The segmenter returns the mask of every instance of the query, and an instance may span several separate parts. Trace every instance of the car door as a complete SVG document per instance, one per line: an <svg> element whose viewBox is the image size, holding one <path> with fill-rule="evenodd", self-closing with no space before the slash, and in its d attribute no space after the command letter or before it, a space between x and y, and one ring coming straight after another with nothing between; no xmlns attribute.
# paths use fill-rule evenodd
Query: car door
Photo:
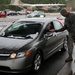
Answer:
<svg viewBox="0 0 75 75"><path fill-rule="evenodd" d="M56 46L60 46L62 43L63 45L63 43L65 36L65 31L60 31L62 32L56 32L56 37L57 39L56 44L57 42ZM57 21L53 21L55 31L56 30L58 30L62 28L63 26L60 22L56 20Z"/></svg>
<svg viewBox="0 0 75 75"><path fill-rule="evenodd" d="M45 42L45 46L43 48L44 57L46 58L55 52L55 48L57 40L57 38L55 37L57 37L55 32L48 32L44 34L44 36L43 43L44 41L43 45ZM51 23L52 23L52 22L51 21ZM53 27L54 27L54 26L53 25ZM53 29L53 28L52 27L52 29Z"/></svg>

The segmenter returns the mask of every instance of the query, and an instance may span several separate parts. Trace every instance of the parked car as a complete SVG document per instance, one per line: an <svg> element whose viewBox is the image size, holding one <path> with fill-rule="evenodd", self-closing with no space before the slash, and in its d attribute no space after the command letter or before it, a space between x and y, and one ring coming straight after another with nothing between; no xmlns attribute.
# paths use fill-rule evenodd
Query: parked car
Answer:
<svg viewBox="0 0 75 75"><path fill-rule="evenodd" d="M65 17L61 15L56 18L59 20L63 25L64 23Z"/></svg>
<svg viewBox="0 0 75 75"><path fill-rule="evenodd" d="M18 15L19 14L15 11L8 11L7 14L8 16L12 15L10 16L14 15Z"/></svg>
<svg viewBox="0 0 75 75"><path fill-rule="evenodd" d="M3 13L0 13L0 19L1 17L5 17L7 16Z"/></svg>
<svg viewBox="0 0 75 75"><path fill-rule="evenodd" d="M45 13L42 11L35 11L29 14L27 14L28 19L29 18L36 17L45 17Z"/></svg>
<svg viewBox="0 0 75 75"><path fill-rule="evenodd" d="M20 15L26 15L27 14L27 10L21 10L16 12Z"/></svg>
<svg viewBox="0 0 75 75"><path fill-rule="evenodd" d="M50 32L44 33L45 30L48 24L51 23L52 29L55 28L53 29L57 30L63 27L63 26L57 19L47 18L24 18L26 19L21 19L16 21L7 27L4 28L0 33L0 43L1 41L0 46L0 73L1 71L4 72L17 73L25 71L23 72L26 72L31 70L34 71L38 71L40 68L42 64L42 62L44 62L47 58L51 56L55 53L61 49L62 51L66 50L67 46L66 42L67 38L66 34L66 30L62 32L52 32L54 33Z"/></svg>

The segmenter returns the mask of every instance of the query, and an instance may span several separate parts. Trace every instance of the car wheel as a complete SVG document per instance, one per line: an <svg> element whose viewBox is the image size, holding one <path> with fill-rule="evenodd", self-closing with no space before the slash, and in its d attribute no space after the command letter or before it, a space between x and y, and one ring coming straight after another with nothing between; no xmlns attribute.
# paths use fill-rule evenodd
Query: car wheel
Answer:
<svg viewBox="0 0 75 75"><path fill-rule="evenodd" d="M63 44L63 48L61 50L63 51L68 50L67 41L67 37L66 37Z"/></svg>
<svg viewBox="0 0 75 75"><path fill-rule="evenodd" d="M42 57L40 52L37 52L34 57L34 58L32 66L32 70L35 72L37 72L40 68L42 61Z"/></svg>

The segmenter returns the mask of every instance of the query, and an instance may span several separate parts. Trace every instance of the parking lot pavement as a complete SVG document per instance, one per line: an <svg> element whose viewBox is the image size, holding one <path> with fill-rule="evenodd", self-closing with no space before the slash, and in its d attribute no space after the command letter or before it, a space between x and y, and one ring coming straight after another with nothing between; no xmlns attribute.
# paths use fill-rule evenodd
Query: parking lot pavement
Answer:
<svg viewBox="0 0 75 75"><path fill-rule="evenodd" d="M67 62L64 66L57 74L58 75L75 75L75 47L74 45L73 56L73 61L71 62Z"/></svg>
<svg viewBox="0 0 75 75"><path fill-rule="evenodd" d="M14 21L18 19L20 19L20 17L14 16L15 17L11 16L12 17L7 16L6 18L0 18L0 22L10 22Z"/></svg>

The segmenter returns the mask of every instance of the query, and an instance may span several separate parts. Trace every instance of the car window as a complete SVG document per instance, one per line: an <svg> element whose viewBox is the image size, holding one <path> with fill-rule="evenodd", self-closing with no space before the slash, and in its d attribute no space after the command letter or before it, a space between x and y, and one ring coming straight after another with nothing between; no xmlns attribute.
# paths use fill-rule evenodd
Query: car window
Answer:
<svg viewBox="0 0 75 75"><path fill-rule="evenodd" d="M54 29L54 27L53 22L49 22L51 23L48 23L43 32L45 34L50 32L51 34L50 30L53 29Z"/></svg>
<svg viewBox="0 0 75 75"><path fill-rule="evenodd" d="M30 22L32 23L28 22L30 23L21 21L19 22L15 22L9 27L7 27L9 28L5 30L5 35L6 37L10 37L13 36L13 37L17 36L18 37L28 38L32 37L30 38L35 38L37 34L39 34L41 30L42 26L41 23L36 23Z"/></svg>
<svg viewBox="0 0 75 75"><path fill-rule="evenodd" d="M55 30L61 29L63 26L59 21L53 21L54 26Z"/></svg>

